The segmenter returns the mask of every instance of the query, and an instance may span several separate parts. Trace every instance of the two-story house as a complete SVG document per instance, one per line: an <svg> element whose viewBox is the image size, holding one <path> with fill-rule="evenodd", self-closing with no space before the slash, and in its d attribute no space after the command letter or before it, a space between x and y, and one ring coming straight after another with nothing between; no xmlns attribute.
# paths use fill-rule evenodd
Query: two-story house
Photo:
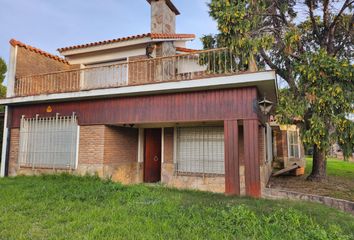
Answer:
<svg viewBox="0 0 354 240"><path fill-rule="evenodd" d="M69 172L75 174L97 174L103 178L108 178L125 183L160 182L173 187L197 189L239 195L260 196L270 175L272 155L272 137L267 118L260 109L260 102L266 98L273 103L277 103L277 89L274 71L249 72L233 52L227 49L194 50L186 48L186 43L194 39L195 34L180 34L175 32L176 18L180 13L171 0L147 0L151 7L151 33L62 48L57 49L64 58L53 55L15 40L11 40L11 55L9 65L7 98L0 101L6 107L3 148L1 163L1 176L13 176L26 174Z"/></svg>

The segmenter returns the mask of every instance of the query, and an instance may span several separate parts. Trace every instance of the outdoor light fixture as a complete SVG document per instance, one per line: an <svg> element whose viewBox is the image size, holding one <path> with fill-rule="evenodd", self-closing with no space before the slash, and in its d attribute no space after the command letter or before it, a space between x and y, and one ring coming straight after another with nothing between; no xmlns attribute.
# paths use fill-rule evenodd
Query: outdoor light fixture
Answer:
<svg viewBox="0 0 354 240"><path fill-rule="evenodd" d="M268 115L270 112L273 106L273 102L272 102L268 100L264 97L264 99L258 103L261 110L264 115Z"/></svg>

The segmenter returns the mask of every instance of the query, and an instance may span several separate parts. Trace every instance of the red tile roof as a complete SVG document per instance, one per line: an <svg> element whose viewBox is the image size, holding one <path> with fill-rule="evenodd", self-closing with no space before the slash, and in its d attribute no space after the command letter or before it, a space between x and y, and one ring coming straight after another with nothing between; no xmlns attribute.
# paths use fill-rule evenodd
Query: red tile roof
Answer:
<svg viewBox="0 0 354 240"><path fill-rule="evenodd" d="M138 39L149 37L152 39L194 39L196 35L192 34L167 34L149 33L145 33L147 34L143 34L125 37L109 40L102 41L79 45L71 46L57 49L60 53L61 52L69 50L77 49L90 47L103 45L107 44L120 42Z"/></svg>
<svg viewBox="0 0 354 240"><path fill-rule="evenodd" d="M64 59L60 57L49 53L37 48L31 46L23 43L14 39L12 39L8 42L13 46L17 46L22 47L31 51L39 54L57 61L67 64L69 64L69 62Z"/></svg>
<svg viewBox="0 0 354 240"><path fill-rule="evenodd" d="M176 47L176 50L180 52L182 52L191 53L201 51L199 50L193 49L180 47Z"/></svg>

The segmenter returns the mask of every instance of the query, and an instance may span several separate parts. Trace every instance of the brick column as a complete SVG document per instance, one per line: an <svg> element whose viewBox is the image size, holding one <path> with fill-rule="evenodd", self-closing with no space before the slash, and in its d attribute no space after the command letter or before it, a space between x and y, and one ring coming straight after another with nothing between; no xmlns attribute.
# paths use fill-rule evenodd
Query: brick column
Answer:
<svg viewBox="0 0 354 240"><path fill-rule="evenodd" d="M246 195L254 197L260 197L261 193L260 176L259 150L259 145L258 140L259 136L258 131L258 120L243 120L244 138L244 150L245 172L245 179Z"/></svg>

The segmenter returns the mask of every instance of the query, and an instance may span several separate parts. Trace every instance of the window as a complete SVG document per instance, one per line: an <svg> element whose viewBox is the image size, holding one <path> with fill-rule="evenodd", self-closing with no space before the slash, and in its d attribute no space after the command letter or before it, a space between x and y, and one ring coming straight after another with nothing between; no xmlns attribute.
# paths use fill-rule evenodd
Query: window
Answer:
<svg viewBox="0 0 354 240"><path fill-rule="evenodd" d="M299 139L298 132L296 131L289 131L287 132L288 140L288 154L289 158L299 158Z"/></svg>
<svg viewBox="0 0 354 240"><path fill-rule="evenodd" d="M224 166L224 131L223 127L185 127L181 128L177 128L177 148L176 150L177 172L182 173L216 174L224 174L225 171Z"/></svg>
<svg viewBox="0 0 354 240"><path fill-rule="evenodd" d="M76 168L77 150L78 129L77 118L74 116L59 116L48 118L21 118L20 139L19 162L21 167L44 168L59 168L72 169Z"/></svg>

